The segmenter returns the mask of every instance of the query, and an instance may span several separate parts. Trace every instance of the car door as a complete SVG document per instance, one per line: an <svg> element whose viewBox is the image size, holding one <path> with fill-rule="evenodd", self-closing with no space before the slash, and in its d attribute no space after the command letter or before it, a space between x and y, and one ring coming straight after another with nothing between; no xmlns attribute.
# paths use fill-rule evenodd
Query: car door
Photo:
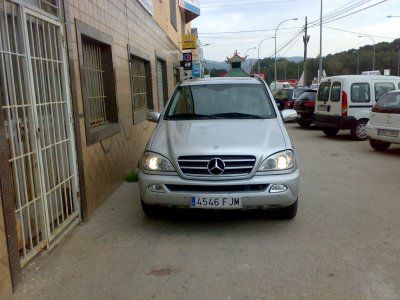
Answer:
<svg viewBox="0 0 400 300"><path fill-rule="evenodd" d="M321 115L327 114L327 109L329 97L331 86L331 82L329 81L325 81L320 84L317 95L317 99L315 107L315 113L318 114L323 114Z"/></svg>
<svg viewBox="0 0 400 300"><path fill-rule="evenodd" d="M337 80L322 82L319 89L317 98L318 100L316 106L316 113L320 113L325 115L336 116L341 116L342 114L341 99L342 85L341 81Z"/></svg>

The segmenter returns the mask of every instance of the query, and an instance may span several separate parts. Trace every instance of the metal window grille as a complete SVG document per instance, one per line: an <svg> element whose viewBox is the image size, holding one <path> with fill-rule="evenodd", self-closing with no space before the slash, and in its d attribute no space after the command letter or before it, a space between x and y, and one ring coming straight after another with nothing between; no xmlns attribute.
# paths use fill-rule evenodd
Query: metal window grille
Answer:
<svg viewBox="0 0 400 300"><path fill-rule="evenodd" d="M61 1L59 0L38 0L39 3L39 7L46 12L56 16L60 16L60 5Z"/></svg>
<svg viewBox="0 0 400 300"><path fill-rule="evenodd" d="M133 107L135 112L147 109L148 95L147 87L146 82L147 78L146 73L145 62L131 57L130 68L131 66L131 87L132 93Z"/></svg>
<svg viewBox="0 0 400 300"><path fill-rule="evenodd" d="M78 216L79 210L76 197L77 187L76 169L74 165L74 148L69 99L67 92L66 59L61 39L61 23L46 18L42 19L39 14L9 1L3 1L0 7L0 92L10 153L9 162L13 173L15 196L15 214L21 263L23 265L55 238L69 224Z"/></svg>
<svg viewBox="0 0 400 300"><path fill-rule="evenodd" d="M176 86L179 83L180 79L180 72L178 68L174 67L173 70L174 80Z"/></svg>
<svg viewBox="0 0 400 300"><path fill-rule="evenodd" d="M83 60L87 95L89 106L89 123L90 127L93 127L108 123L106 104L107 98L104 91L103 80L104 71L101 58L102 54L102 48L99 44L84 39L82 44L83 54Z"/></svg>

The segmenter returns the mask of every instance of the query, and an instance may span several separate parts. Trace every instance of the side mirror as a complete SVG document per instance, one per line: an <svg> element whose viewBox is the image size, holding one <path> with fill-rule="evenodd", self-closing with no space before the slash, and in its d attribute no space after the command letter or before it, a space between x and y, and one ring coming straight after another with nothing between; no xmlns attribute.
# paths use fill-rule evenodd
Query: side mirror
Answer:
<svg viewBox="0 0 400 300"><path fill-rule="evenodd" d="M147 111L146 118L149 122L158 123L160 117L160 113L152 111L148 112Z"/></svg>
<svg viewBox="0 0 400 300"><path fill-rule="evenodd" d="M287 122L292 121L298 118L298 115L296 111L292 109L286 109L282 111L281 110L282 117L284 122Z"/></svg>

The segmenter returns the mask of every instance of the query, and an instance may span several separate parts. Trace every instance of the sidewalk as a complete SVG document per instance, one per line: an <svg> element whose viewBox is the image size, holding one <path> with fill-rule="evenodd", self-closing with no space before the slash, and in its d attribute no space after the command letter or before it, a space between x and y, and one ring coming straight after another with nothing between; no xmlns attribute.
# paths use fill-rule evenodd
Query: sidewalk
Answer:
<svg viewBox="0 0 400 300"><path fill-rule="evenodd" d="M19 299L64 299L68 298L79 299L126 298L133 295L134 287L134 274L144 274L151 271L141 264L140 255L144 255L139 250L144 238L142 227L149 222L144 216L140 208L137 185L125 182L93 215L86 223L81 223L52 252L45 252L39 257L31 262L23 271L23 281L18 287L14 298Z"/></svg>

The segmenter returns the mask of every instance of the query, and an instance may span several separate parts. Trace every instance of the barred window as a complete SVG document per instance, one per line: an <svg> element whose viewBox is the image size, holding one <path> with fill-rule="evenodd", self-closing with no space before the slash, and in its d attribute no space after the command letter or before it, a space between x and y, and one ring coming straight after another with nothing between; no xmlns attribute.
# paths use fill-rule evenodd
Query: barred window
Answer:
<svg viewBox="0 0 400 300"><path fill-rule="evenodd" d="M83 58L84 66L83 66L86 82L86 89L89 108L89 123L90 127L93 127L108 123L106 105L107 98L105 94L103 83L103 76L104 70L102 66L101 54L102 50L100 45L87 40L83 40Z"/></svg>
<svg viewBox="0 0 400 300"><path fill-rule="evenodd" d="M137 123L145 119L145 114L149 109L153 109L153 102L151 88L152 88L151 79L151 71L150 62L146 60L135 56L130 54L130 63L131 85L133 115L134 123Z"/></svg>
<svg viewBox="0 0 400 300"><path fill-rule="evenodd" d="M174 66L173 70L174 80L175 85L177 85L180 81L180 71L178 67Z"/></svg>
<svg viewBox="0 0 400 300"><path fill-rule="evenodd" d="M118 110L115 86L115 80L112 47L113 41L112 37L77 20L76 21L78 50L79 50L79 58L81 77L81 82L82 96L84 107L86 137L88 145L98 142L111 136L118 133L120 129L118 115Z"/></svg>
<svg viewBox="0 0 400 300"><path fill-rule="evenodd" d="M147 109L147 99L148 95L146 85L146 81L145 62L137 59L131 59L131 85L133 105L134 111L138 111L142 110Z"/></svg>

